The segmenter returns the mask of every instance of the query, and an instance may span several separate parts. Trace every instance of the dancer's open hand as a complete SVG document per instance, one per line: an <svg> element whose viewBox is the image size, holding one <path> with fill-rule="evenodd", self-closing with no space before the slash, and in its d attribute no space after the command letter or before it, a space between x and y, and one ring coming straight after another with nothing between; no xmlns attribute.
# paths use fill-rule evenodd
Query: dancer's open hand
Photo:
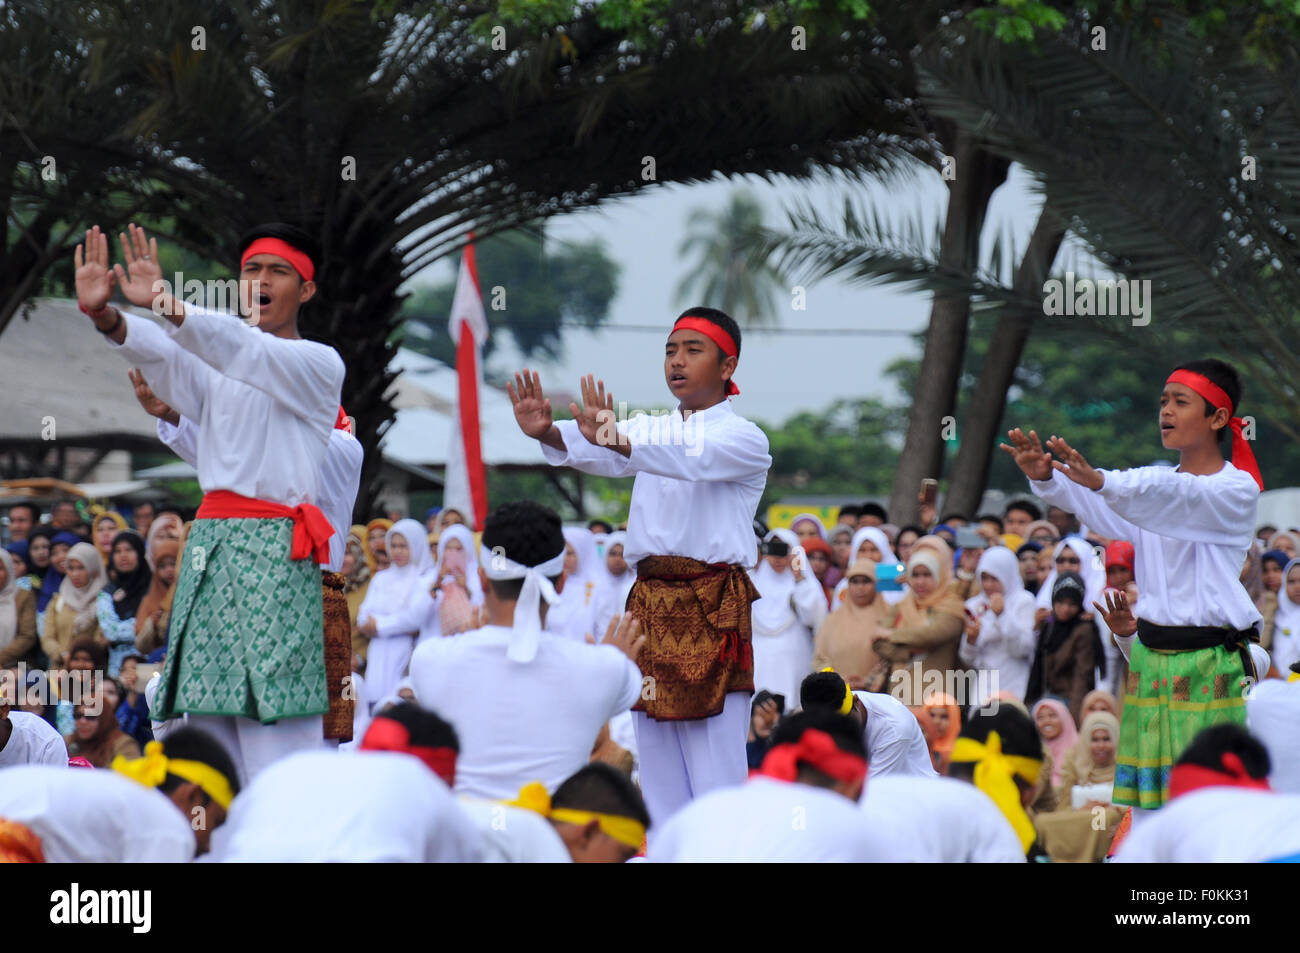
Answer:
<svg viewBox="0 0 1300 953"><path fill-rule="evenodd" d="M535 439L542 439L553 427L553 416L550 401L543 393L539 375L536 371L531 372L525 369L520 373L516 373L513 386L507 382L507 391L511 400L518 425L525 434Z"/></svg>
<svg viewBox="0 0 1300 953"><path fill-rule="evenodd" d="M79 304L91 311L100 311L108 303L117 279L109 263L107 236L97 225L86 231L84 244L77 244L74 255L75 282Z"/></svg>
<svg viewBox="0 0 1300 953"><path fill-rule="evenodd" d="M157 397L148 385L141 371L137 369L130 369L127 374L134 387L136 398L146 412L158 418L165 420L174 425L179 425L179 414L167 404Z"/></svg>
<svg viewBox="0 0 1300 953"><path fill-rule="evenodd" d="M626 436L618 431L612 393L607 393L603 380L596 380L593 375L587 375L580 380L582 406L571 402L570 409L582 435L592 444L614 450L629 446Z"/></svg>
<svg viewBox="0 0 1300 953"><path fill-rule="evenodd" d="M646 640L646 636L642 633L639 621L629 613L624 613L611 619L601 644L610 645L621 650L634 664ZM594 644L594 638L587 636L587 642Z"/></svg>
<svg viewBox="0 0 1300 953"><path fill-rule="evenodd" d="M1053 436L1047 442L1048 448L1058 458L1052 461L1052 466L1075 482L1092 490L1100 490L1104 484L1104 476L1088 463L1081 453L1073 448L1061 437Z"/></svg>
<svg viewBox="0 0 1300 953"><path fill-rule="evenodd" d="M127 268L119 264L113 266L117 281L128 300L134 305L152 309L157 296L163 293L162 273L158 258L157 240L148 238L143 229L131 224L129 228L130 236L125 233L119 233L119 238ZM169 302L163 306L163 310L169 310Z"/></svg>
<svg viewBox="0 0 1300 953"><path fill-rule="evenodd" d="M1031 430L1027 437L1019 427L1008 432L1008 438L1012 441L1012 445L1000 444L1000 448L1011 454L1017 466L1032 480L1043 481L1051 479L1052 463L1050 454L1044 450L1035 431Z"/></svg>
<svg viewBox="0 0 1300 953"><path fill-rule="evenodd" d="M1103 617L1107 626L1114 635L1121 637L1133 636L1137 630L1137 621L1130 607L1125 592L1119 590L1107 589L1103 595L1105 606L1094 601L1093 605Z"/></svg>

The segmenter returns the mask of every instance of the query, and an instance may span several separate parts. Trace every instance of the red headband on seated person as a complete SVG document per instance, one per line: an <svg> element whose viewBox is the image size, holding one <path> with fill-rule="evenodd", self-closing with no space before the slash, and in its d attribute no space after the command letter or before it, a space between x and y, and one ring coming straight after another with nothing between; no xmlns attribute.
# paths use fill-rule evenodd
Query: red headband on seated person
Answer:
<svg viewBox="0 0 1300 953"><path fill-rule="evenodd" d="M1216 409L1226 409L1231 416L1234 408L1226 392L1207 377L1195 372L1182 369L1173 372L1165 383L1178 383L1188 387L1208 402ZM1255 455L1243 435L1244 421L1239 417L1230 417L1229 426L1232 433L1232 446L1231 461L1234 466L1250 474L1255 480L1262 492L1264 488Z"/></svg>
<svg viewBox="0 0 1300 953"><path fill-rule="evenodd" d="M1252 778L1238 755L1227 751L1220 759L1222 771L1194 764L1177 764L1171 769L1169 779L1170 800L1200 788L1216 786L1225 786L1263 790L1271 790L1267 779Z"/></svg>
<svg viewBox="0 0 1300 953"><path fill-rule="evenodd" d="M423 762L449 786L454 786L455 766L458 752L453 748L411 745L409 728L397 721L380 715L372 721L363 738L360 746L362 750L379 750L405 753L414 756Z"/></svg>
<svg viewBox="0 0 1300 953"><path fill-rule="evenodd" d="M263 237L255 240L245 249L241 257L240 265L242 269L250 257L259 254L272 254L287 260L299 274L304 281L311 281L314 276L314 264L307 254L284 241L274 237Z"/></svg>
<svg viewBox="0 0 1300 953"><path fill-rule="evenodd" d="M671 333L681 329L695 330L701 332L719 346L727 357L738 357L738 350L735 342L728 333L716 324L707 319L688 315L678 319L674 325ZM729 380L726 393L730 396L740 394L739 388L733 380Z"/></svg>
<svg viewBox="0 0 1300 953"><path fill-rule="evenodd" d="M851 784L865 780L867 773L867 762L862 758L840 749L830 735L817 729L808 729L796 743L785 743L773 747L765 757L759 770L760 775L793 782L797 780L799 763L803 763L840 782Z"/></svg>

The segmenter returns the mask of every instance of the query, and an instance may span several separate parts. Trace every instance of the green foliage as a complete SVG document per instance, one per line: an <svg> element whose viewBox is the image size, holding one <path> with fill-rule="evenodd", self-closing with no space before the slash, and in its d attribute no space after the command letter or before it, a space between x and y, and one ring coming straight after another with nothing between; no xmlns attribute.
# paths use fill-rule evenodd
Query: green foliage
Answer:
<svg viewBox="0 0 1300 953"><path fill-rule="evenodd" d="M564 324L595 328L605 321L617 289L620 266L610 258L602 242L570 243L547 242L544 227L503 233L475 244L475 255L486 316L492 333L485 344L484 357L492 354L502 330L508 332L524 355L558 357L562 350L562 332ZM404 301L402 311L405 322L403 344L454 366L455 356L447 325L455 289L455 279L432 286L418 286ZM504 309L495 310L494 299L498 287L504 290Z"/></svg>

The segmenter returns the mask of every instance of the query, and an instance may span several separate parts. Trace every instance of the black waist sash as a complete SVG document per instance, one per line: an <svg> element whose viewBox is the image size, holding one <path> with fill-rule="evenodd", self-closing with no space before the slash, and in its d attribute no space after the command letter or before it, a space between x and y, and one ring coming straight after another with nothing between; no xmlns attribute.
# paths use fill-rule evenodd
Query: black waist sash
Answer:
<svg viewBox="0 0 1300 953"><path fill-rule="evenodd" d="M1257 640L1256 629L1235 630L1228 627L1200 626L1163 626L1138 618L1137 625L1137 634L1143 645L1149 648L1167 651L1193 651L1222 646L1228 649L1238 651L1242 659L1245 673L1248 677L1258 678L1249 649L1250 642Z"/></svg>

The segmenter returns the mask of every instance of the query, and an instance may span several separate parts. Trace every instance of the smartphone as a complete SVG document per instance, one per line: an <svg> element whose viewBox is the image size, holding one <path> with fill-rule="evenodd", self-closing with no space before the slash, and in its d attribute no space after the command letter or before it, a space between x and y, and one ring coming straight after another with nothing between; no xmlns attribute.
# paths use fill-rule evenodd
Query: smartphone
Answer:
<svg viewBox="0 0 1300 953"><path fill-rule="evenodd" d="M902 591L904 579L906 574L906 567L901 563L881 563L876 566L876 585L878 591Z"/></svg>
<svg viewBox="0 0 1300 953"><path fill-rule="evenodd" d="M921 483L921 496L923 505L935 506L937 499L937 491L938 483L937 479L929 478L924 478Z"/></svg>

